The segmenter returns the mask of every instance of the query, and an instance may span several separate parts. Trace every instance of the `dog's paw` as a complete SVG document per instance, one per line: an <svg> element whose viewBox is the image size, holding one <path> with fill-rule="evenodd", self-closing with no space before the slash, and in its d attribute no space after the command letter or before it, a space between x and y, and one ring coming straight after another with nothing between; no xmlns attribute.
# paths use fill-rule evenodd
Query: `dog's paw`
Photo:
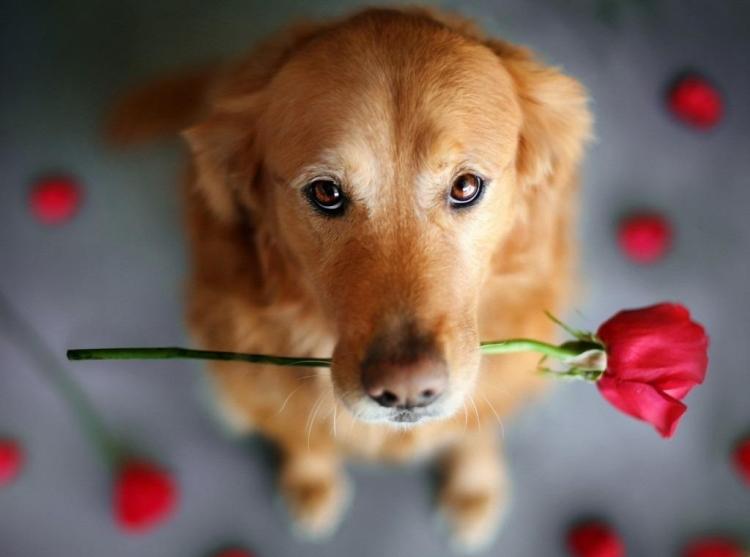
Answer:
<svg viewBox="0 0 750 557"><path fill-rule="evenodd" d="M505 505L504 499L497 490L475 491L461 491L445 490L440 497L438 510L442 520L446 522L457 550L463 553L474 553L486 548L494 539L499 528Z"/></svg>
<svg viewBox="0 0 750 557"><path fill-rule="evenodd" d="M331 535L337 528L350 502L351 496L351 489L349 483L344 477L334 476L326 477L297 478L292 481L282 482L282 493L296 534L307 539L322 539Z"/></svg>

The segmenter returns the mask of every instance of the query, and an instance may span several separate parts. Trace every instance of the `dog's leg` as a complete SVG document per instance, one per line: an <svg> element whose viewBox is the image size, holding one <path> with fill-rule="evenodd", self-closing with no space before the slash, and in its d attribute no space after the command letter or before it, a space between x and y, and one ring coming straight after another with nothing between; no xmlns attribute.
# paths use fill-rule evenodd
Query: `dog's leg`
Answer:
<svg viewBox="0 0 750 557"><path fill-rule="evenodd" d="M342 463L334 445L326 442L321 443L314 440L309 447L305 444L295 447L287 446L282 448L282 460L279 480L281 492L285 499L296 531L303 536L310 538L322 538L333 532L338 525L348 505L350 497L350 487L345 475Z"/></svg>
<svg viewBox="0 0 750 557"><path fill-rule="evenodd" d="M468 432L459 444L449 449L441 463L442 480L439 493L439 511L451 529L454 540L461 549L468 551L481 549L491 541L496 531L506 503L507 487L504 464L501 459L495 431L490 429L483 432Z"/></svg>
<svg viewBox="0 0 750 557"><path fill-rule="evenodd" d="M280 452L279 486L285 501L296 531L308 538L320 538L332 532L338 524L349 500L349 490L338 449L332 434L331 414L333 401L332 394L320 388L312 372L301 373L283 368L267 366L249 367L245 364L218 362L211 366L212 376L222 413L236 427L243 431L256 430L276 444Z"/></svg>

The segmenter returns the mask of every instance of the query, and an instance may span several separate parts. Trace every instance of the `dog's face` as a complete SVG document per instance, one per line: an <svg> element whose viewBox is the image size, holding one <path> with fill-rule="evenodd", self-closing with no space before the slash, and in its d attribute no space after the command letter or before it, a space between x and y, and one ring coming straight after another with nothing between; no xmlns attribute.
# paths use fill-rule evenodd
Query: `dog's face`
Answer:
<svg viewBox="0 0 750 557"><path fill-rule="evenodd" d="M482 282L495 246L512 221L518 198L513 164L521 118L511 79L493 52L481 46L462 43L406 44L369 51L352 41L341 51L344 36L316 43L278 72L263 120L265 153L278 229L337 328L338 342L333 357L332 376L338 395L361 420L406 423L451 415L460 405L478 370L477 306ZM377 56L391 56L391 60L379 61Z"/></svg>
<svg viewBox="0 0 750 557"><path fill-rule="evenodd" d="M253 207L255 218L267 221L279 250L318 301L335 328L337 340L330 374L338 397L360 420L404 425L453 415L473 386L479 367L478 313L482 286L494 254L520 216L524 195L518 172L524 114L517 83L494 51L436 24L418 25L409 21L380 29L367 22L335 28L296 50L259 95L254 95L252 148L257 156L252 194L240 185L237 197Z"/></svg>

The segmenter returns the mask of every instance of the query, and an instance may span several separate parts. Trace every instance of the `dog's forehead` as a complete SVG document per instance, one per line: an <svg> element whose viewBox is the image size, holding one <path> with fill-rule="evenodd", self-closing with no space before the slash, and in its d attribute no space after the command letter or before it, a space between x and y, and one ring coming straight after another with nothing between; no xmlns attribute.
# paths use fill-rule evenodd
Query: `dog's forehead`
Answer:
<svg viewBox="0 0 750 557"><path fill-rule="evenodd" d="M414 45L415 38L407 33L402 41L374 41L351 34L316 43L296 54L279 72L268 89L268 106L263 119L263 142L272 167L287 179L328 167L354 174L377 174L381 180L410 168L457 164L461 158L472 158L494 165L504 164L513 155L521 118L513 82L499 60L489 49L459 37L440 35L438 43L432 44L427 33Z"/></svg>

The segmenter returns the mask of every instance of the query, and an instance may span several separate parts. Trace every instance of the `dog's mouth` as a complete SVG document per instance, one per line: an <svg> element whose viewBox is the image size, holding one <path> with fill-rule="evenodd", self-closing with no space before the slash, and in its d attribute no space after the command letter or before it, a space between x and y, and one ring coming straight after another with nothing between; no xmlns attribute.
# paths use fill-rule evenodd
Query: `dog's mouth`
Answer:
<svg viewBox="0 0 750 557"><path fill-rule="evenodd" d="M425 416L419 414L413 410L407 409L396 410L390 417L389 415L389 420L395 423L400 424L415 424L423 419Z"/></svg>
<svg viewBox="0 0 750 557"><path fill-rule="evenodd" d="M457 385L428 405L404 405L398 404L390 407L386 407L360 391L351 390L340 395L336 393L337 399L354 419L365 423L387 425L399 428L408 428L422 425L428 422L450 419L461 408L461 404L464 399L466 388L461 385Z"/></svg>
<svg viewBox="0 0 750 557"><path fill-rule="evenodd" d="M408 408L376 409L369 407L367 410L354 412L357 419L367 423L373 423L388 424L399 427L412 427L427 422L446 418L448 416L436 409L416 408Z"/></svg>

